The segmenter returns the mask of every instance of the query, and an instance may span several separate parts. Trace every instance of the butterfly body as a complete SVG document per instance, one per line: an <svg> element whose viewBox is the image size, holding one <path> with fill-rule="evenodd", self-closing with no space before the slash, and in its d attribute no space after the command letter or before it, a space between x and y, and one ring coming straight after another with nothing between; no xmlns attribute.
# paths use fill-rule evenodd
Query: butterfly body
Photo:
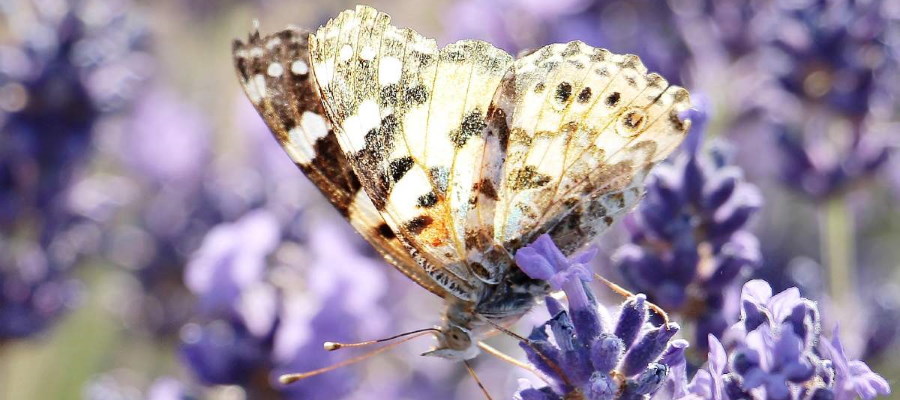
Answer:
<svg viewBox="0 0 900 400"><path fill-rule="evenodd" d="M639 201L642 181L651 167L676 148L690 124L677 116L690 105L687 92L646 71L636 56L618 55L577 42L550 45L517 59L483 41L460 41L439 49L434 41L392 25L387 15L362 6L342 13L312 33L292 28L264 38L253 32L248 43L235 42L234 59L244 90L286 152L358 231L397 269L446 301L442 342L431 355L464 360L477 355L477 341L495 324L504 325L517 319L551 290L547 282L529 278L514 264L515 251L547 232L567 255L584 246Z"/></svg>

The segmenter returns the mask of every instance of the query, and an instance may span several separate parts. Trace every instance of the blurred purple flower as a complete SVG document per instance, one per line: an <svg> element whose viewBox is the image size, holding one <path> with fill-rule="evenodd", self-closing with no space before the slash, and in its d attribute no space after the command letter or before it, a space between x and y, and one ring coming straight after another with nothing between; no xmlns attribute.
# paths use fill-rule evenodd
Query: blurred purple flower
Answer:
<svg viewBox="0 0 900 400"><path fill-rule="evenodd" d="M456 3L447 15L446 22L449 39L453 40L470 38L486 40L513 54L549 44L580 40L590 45L605 48L617 53L631 53L639 55L649 70L658 72L674 84L680 83L689 53L677 30L673 14L667 5L656 1L644 0L621 1L571 0L552 2L529 0L504 0L486 1L464 0Z"/></svg>
<svg viewBox="0 0 900 400"><path fill-rule="evenodd" d="M858 131L846 136L846 143L842 144L828 139L825 132L805 132L801 134L789 131L785 125L778 125L777 130L779 148L782 154L781 178L786 186L816 201L822 201L844 192L865 179L871 177L885 166L890 157L892 150L881 138L873 134L864 134Z"/></svg>
<svg viewBox="0 0 900 400"><path fill-rule="evenodd" d="M28 337L44 330L62 313L75 304L79 290L78 283L61 271L53 269L42 250L35 247L17 247L22 245L0 239L0 343L7 339Z"/></svg>
<svg viewBox="0 0 900 400"><path fill-rule="evenodd" d="M219 225L209 231L190 262L185 272L185 285L194 293L198 294L201 305L206 312L215 314L217 310L227 310L236 308L239 296L253 285L261 281L264 277L266 265L266 256L274 251L281 238L281 229L276 219L269 213L262 211L253 211L232 224Z"/></svg>
<svg viewBox="0 0 900 400"><path fill-rule="evenodd" d="M769 45L771 62L765 63L777 77L783 89L805 102L823 104L835 112L856 119L864 117L869 110L873 92L877 89L876 77L887 65L889 60L885 34L892 21L884 9L886 2L881 0L865 1L840 0L836 1L805 1L777 3L778 13Z"/></svg>
<svg viewBox="0 0 900 400"><path fill-rule="evenodd" d="M128 122L127 132L119 139L124 142L119 146L122 160L129 168L155 183L166 186L189 185L197 185L211 160L211 129L203 114L182 100L168 88L158 85L139 98Z"/></svg>
<svg viewBox="0 0 900 400"><path fill-rule="evenodd" d="M771 102L775 133L782 158L781 176L787 186L819 202L843 192L883 168L889 157L888 135L879 136L870 131L872 123L872 101L890 85L878 85L879 80L896 74L896 57L888 46L892 22L887 3L881 0L863 1L842 0L778 3L777 17L769 43L767 56L771 61L763 64L776 79L787 96L784 102ZM793 100L796 106L785 106Z"/></svg>
<svg viewBox="0 0 900 400"><path fill-rule="evenodd" d="M699 1L667 2L676 16L680 30L694 52L698 46L718 48L725 50L730 58L735 59L754 53L767 35L772 23L771 5L765 1L722 0L703 0Z"/></svg>
<svg viewBox="0 0 900 400"><path fill-rule="evenodd" d="M706 154L699 150L705 116L702 112L693 111L699 123L693 127L686 144L685 151L671 163L658 166L647 186L647 194L630 221L631 242L619 248L613 256L614 263L635 290L648 294L649 298L665 309L676 312L681 318L696 324L696 343L702 343L708 334L720 335L731 321L727 320L728 293L735 291L740 280L759 264L761 258L756 237L746 230L746 226L761 204L761 198L756 187L744 181L740 169L726 164L726 156L717 148Z"/></svg>
<svg viewBox="0 0 900 400"><path fill-rule="evenodd" d="M149 400L183 400L198 399L199 397L195 395L187 385L178 379L168 376L164 376L155 380L147 390L146 399Z"/></svg>
<svg viewBox="0 0 900 400"><path fill-rule="evenodd" d="M329 353L321 348L324 341L351 342L385 333L390 319L379 303L386 294L386 282L378 262L354 252L354 244L338 226L318 223L302 243L280 242L287 237L287 222L276 220L270 211L256 209L235 222L221 225L211 230L185 272L187 285L200 299L199 321L209 321L189 324L182 329L182 357L204 384L239 384L248 392L259 395L279 393L286 398L319 399L339 398L353 392L360 378L356 367L346 367L287 386L278 385L276 379L279 374L306 371L328 366L346 357L345 352Z"/></svg>
<svg viewBox="0 0 900 400"><path fill-rule="evenodd" d="M82 221L69 202L74 180L82 170L91 154L95 125L110 113L127 105L129 89L134 87L146 76L132 60L141 58L145 45L143 29L130 12L128 2L103 2L108 12L94 13L97 1L63 2L52 8L42 2L24 0L0 8L0 18L9 21L8 45L0 46L0 197L0 316L0 339L29 336L46 328L68 306L73 305L76 287L66 274L87 249L88 242L83 240ZM109 82L115 82L116 90L106 90Z"/></svg>
<svg viewBox="0 0 900 400"><path fill-rule="evenodd" d="M524 400L575 398L581 396L591 399L640 399L652 395L662 388L670 368L683 359L678 353L683 351L684 342L675 343L672 339L679 329L678 324L670 323L657 327L646 324L648 317L648 306L643 295L633 296L623 303L617 322L610 330L603 326L604 318L592 294L586 290L585 283L591 276L584 266L597 252L591 251L566 259L548 236L544 235L516 253L516 264L532 278L548 280L553 287L564 289L568 300L568 310L550 296L546 300L551 319L532 330L527 341L520 344L530 362L553 381L552 387L522 389L515 395ZM552 342L547 332L548 327L553 336Z"/></svg>

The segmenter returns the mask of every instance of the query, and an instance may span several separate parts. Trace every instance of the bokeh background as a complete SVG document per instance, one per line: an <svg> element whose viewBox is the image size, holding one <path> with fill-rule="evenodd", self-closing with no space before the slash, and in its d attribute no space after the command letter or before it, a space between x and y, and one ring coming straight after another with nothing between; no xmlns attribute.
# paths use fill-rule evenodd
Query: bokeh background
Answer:
<svg viewBox="0 0 900 400"><path fill-rule="evenodd" d="M359 353L324 353L321 342L364 340L436 324L442 303L379 260L282 153L239 88L230 57L231 40L246 37L255 18L266 34L290 24L313 28L355 3L342 1L283 0L0 0L0 399L78 398L97 399L259 398L332 399L404 398L467 399L481 396L461 365L417 356L433 343L424 338L369 361L287 387L272 385L277 374L315 369ZM900 57L900 1L562 0L429 1L399 0L367 3L392 15L395 25L411 27L443 44L466 38L485 39L512 53L576 39L612 50L638 54L650 69L691 90L704 126L696 128L704 139L692 142L727 167L726 177L739 177L745 193L735 224L742 260L732 280L713 298L687 274L649 282L629 269L643 219L634 217L601 239L596 269L629 288L645 292L682 319L692 347L705 348L691 336L716 328L696 306L723 303L747 278L762 277L777 290L795 286L818 303L828 325L840 324L847 349L895 384L900 380L900 274L900 159L890 156L900 142L898 61ZM494 395L509 399L525 372L483 356L475 367ZM521 358L515 343L502 336L491 343ZM522 330L547 318L545 312L519 323Z"/></svg>

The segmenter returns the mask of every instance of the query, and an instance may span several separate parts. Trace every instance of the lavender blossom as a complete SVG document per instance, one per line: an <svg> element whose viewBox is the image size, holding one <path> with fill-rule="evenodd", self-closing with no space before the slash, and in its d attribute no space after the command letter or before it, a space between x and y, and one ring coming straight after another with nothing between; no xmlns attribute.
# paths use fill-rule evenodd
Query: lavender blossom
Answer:
<svg viewBox="0 0 900 400"><path fill-rule="evenodd" d="M343 232L335 226L319 224L302 247L280 242L289 232L270 211L258 210L247 214L236 222L220 226L212 230L185 271L188 286L200 299L199 317L182 329L182 358L201 383L209 385L228 384L240 385L253 397L278 395L286 398L319 399L339 398L353 392L359 379L358 367L346 367L287 386L277 383L277 376L284 373L302 372L330 365L346 357L346 353L327 353L321 348L324 341L358 341L360 337L374 337L385 333L389 319L378 303L387 290L377 262L353 252ZM307 254L306 262L296 256Z"/></svg>
<svg viewBox="0 0 900 400"><path fill-rule="evenodd" d="M673 163L659 166L647 186L647 197L639 206L630 225L631 242L619 248L613 256L615 264L636 291L647 293L650 300L696 325L697 343L702 343L708 334L720 335L731 321L727 320L727 296L760 260L757 238L745 229L747 224L760 206L761 200L756 187L744 181L740 169L727 165L725 156L718 148L706 154L699 151L704 115L695 111L692 119L697 121L685 145L688 151L677 157Z"/></svg>
<svg viewBox="0 0 900 400"><path fill-rule="evenodd" d="M887 43L891 21L883 1L860 1L812 2L808 5L781 4L774 34L768 45L770 62L764 64L776 78L781 89L796 106L785 108L785 102L778 103L778 108L790 110L783 116L779 109L773 109L778 146L782 154L782 178L787 186L819 202L839 194L878 171L885 165L890 153L886 135L879 136L872 132L872 103L879 93L878 77L895 75Z"/></svg>
<svg viewBox="0 0 900 400"><path fill-rule="evenodd" d="M694 53L699 47L721 49L733 60L755 53L771 27L773 14L771 5L766 2L759 2L735 0L704 0L689 2L669 2L681 32Z"/></svg>
<svg viewBox="0 0 900 400"><path fill-rule="evenodd" d="M871 134L865 134L858 128L853 132L846 135L843 144L825 138L826 132L812 132L790 128L779 124L777 136L779 148L782 154L782 162L781 177L786 186L814 201L823 201L847 191L878 172L886 165L890 157L892 150L881 137Z"/></svg>
<svg viewBox="0 0 900 400"><path fill-rule="evenodd" d="M662 388L671 367L683 359L684 343L672 340L680 327L675 323L653 326L648 324L648 306L645 295L635 295L623 303L617 322L613 327L605 327L603 313L584 283L592 279L585 265L597 252L589 251L567 260L547 235L543 235L529 245L519 250L515 257L517 265L531 278L548 280L552 287L563 290L567 295L568 307L564 307L550 296L546 300L551 319L544 324L533 329L526 342L520 343L530 362L553 381L552 387L522 389L516 395L518 399L529 400L574 398L603 399L641 399L654 394ZM548 327L553 337L552 343L547 331Z"/></svg>
<svg viewBox="0 0 900 400"><path fill-rule="evenodd" d="M98 2L60 2L56 8L40 2L23 0L0 8L0 18L13 23L8 24L9 45L0 47L0 196L0 339L29 336L45 329L67 308L74 305L77 286L67 274L87 249L81 229L83 221L68 202L74 179L84 167L90 155L95 127L99 121L127 103L129 90L145 76L130 61L143 55L143 30L130 16L126 2L104 2L109 13L91 14ZM23 13L5 14L18 9Z"/></svg>
<svg viewBox="0 0 900 400"><path fill-rule="evenodd" d="M868 400L891 394L887 380L872 371L861 361L848 359L840 342L837 329L833 334L830 342L821 336L819 313L815 303L800 296L796 287L774 295L766 282L755 279L745 284L742 294L743 311L740 319L725 336L727 348L712 334L708 338L710 350L707 367L698 371L687 387L689 392L682 399L704 398L727 400L764 398L771 399L825 399L850 400L859 397Z"/></svg>
<svg viewBox="0 0 900 400"><path fill-rule="evenodd" d="M873 92L877 90L876 77L884 73L889 61L886 35L891 22L889 14L885 12L885 0L868 1L819 1L788 3L778 3L778 15L769 44L772 61L766 64L776 76L783 89L804 102L823 105L832 111L856 119L862 118L869 110Z"/></svg>

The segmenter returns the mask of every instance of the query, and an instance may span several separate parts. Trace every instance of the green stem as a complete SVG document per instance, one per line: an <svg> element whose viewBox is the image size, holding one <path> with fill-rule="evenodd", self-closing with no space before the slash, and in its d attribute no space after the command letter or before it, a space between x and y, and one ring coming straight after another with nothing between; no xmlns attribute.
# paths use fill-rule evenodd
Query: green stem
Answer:
<svg viewBox="0 0 900 400"><path fill-rule="evenodd" d="M820 221L821 225L820 234L822 261L828 270L828 284L831 297L837 304L848 300L853 288L853 265L855 246L853 234L854 230L854 222L845 194L840 194L829 199L820 206Z"/></svg>

